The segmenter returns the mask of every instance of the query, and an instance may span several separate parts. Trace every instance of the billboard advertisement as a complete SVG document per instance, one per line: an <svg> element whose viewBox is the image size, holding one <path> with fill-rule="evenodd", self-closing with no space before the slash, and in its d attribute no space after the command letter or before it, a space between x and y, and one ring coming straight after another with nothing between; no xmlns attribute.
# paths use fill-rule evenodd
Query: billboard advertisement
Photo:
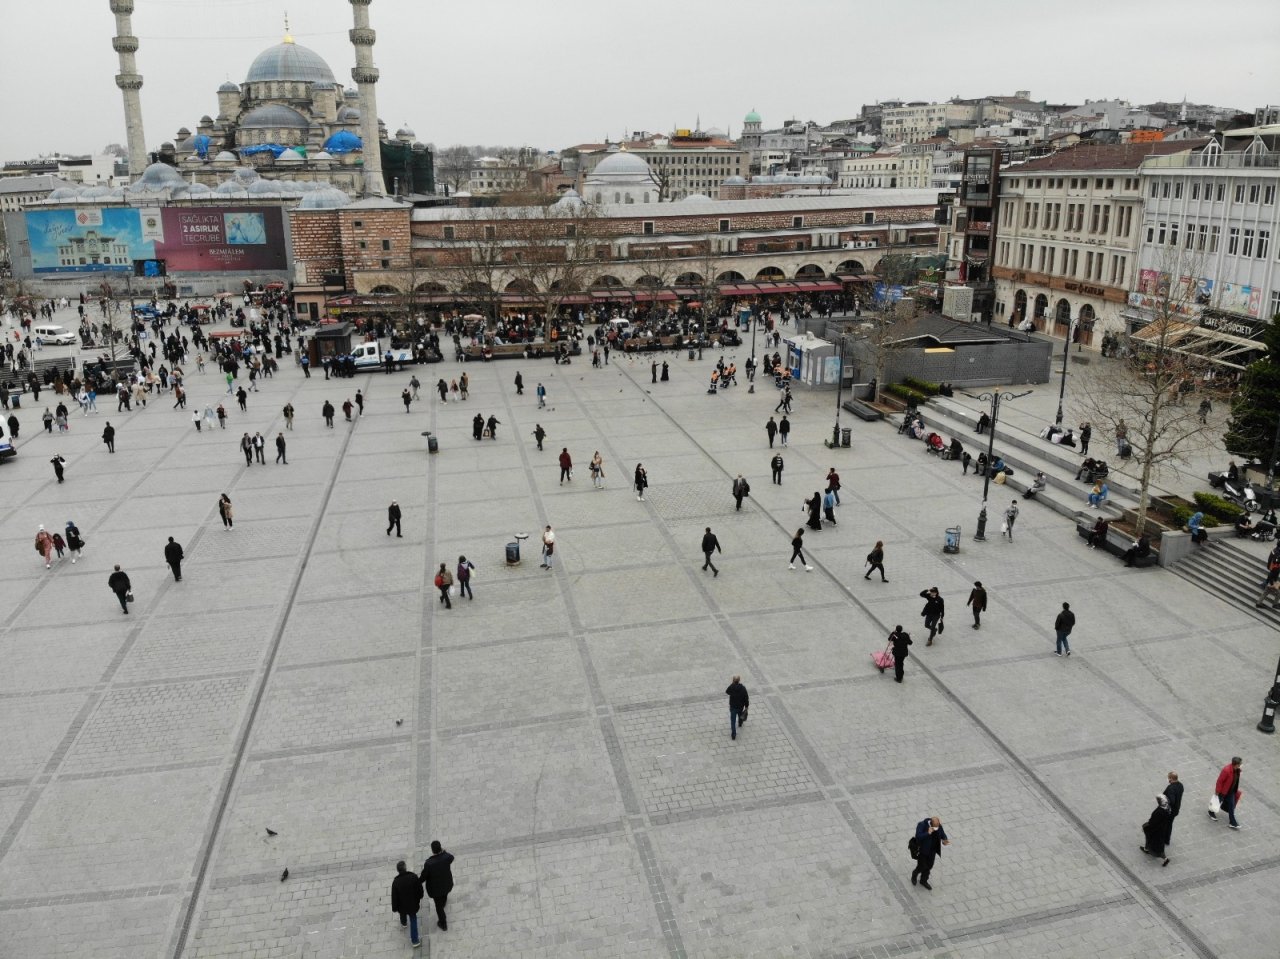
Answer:
<svg viewBox="0 0 1280 959"><path fill-rule="evenodd" d="M168 273L199 272L285 271L287 265L283 211L275 207L216 207L114 208L94 207L81 209L31 210L24 213L34 272L129 272L135 260L164 260Z"/></svg>

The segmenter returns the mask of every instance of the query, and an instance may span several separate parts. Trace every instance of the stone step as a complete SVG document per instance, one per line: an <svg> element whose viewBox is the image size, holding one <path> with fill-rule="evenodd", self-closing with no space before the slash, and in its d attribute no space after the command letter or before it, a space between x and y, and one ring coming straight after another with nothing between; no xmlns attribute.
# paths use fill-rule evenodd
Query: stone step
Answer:
<svg viewBox="0 0 1280 959"><path fill-rule="evenodd" d="M1269 605L1260 608L1253 605L1260 593L1265 571L1258 558L1227 543L1210 540L1205 546L1197 548L1187 557L1172 566L1171 570L1188 582L1231 606L1249 613L1261 621L1280 626L1280 612Z"/></svg>

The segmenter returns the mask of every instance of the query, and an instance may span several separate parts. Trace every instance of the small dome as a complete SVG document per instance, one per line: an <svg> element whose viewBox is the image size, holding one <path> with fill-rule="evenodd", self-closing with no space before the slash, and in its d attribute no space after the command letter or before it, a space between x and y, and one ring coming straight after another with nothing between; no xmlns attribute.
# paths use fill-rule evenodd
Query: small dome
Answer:
<svg viewBox="0 0 1280 959"><path fill-rule="evenodd" d="M240 121L240 126L245 129L309 129L310 125L309 121L295 110L280 104L266 104L249 111Z"/></svg>
<svg viewBox="0 0 1280 959"><path fill-rule="evenodd" d="M177 136L179 140L181 140L191 135L191 131L183 125L177 132Z"/></svg>
<svg viewBox="0 0 1280 959"><path fill-rule="evenodd" d="M182 177L174 167L158 162L150 165L146 168L134 186L139 189L154 191L160 191L183 183Z"/></svg>
<svg viewBox="0 0 1280 959"><path fill-rule="evenodd" d="M735 175L729 177L724 180L722 185L745 185L746 181L743 177Z"/></svg>
<svg viewBox="0 0 1280 959"><path fill-rule="evenodd" d="M229 162L233 163L238 162L238 158L234 153L224 150L218 153L214 158L214 162L222 163L225 162Z"/></svg>
<svg viewBox="0 0 1280 959"><path fill-rule="evenodd" d="M331 91L336 89L336 84L332 82L321 80L312 84L312 91Z"/></svg>
<svg viewBox="0 0 1280 959"><path fill-rule="evenodd" d="M320 189L312 190L304 195L298 206L299 209L332 209L345 206L350 203L350 197L343 191L331 186L327 186Z"/></svg>
<svg viewBox="0 0 1280 959"><path fill-rule="evenodd" d="M361 118L361 114L358 108L350 106L343 106L336 112L336 121L339 123L353 123L358 122Z"/></svg>
<svg viewBox="0 0 1280 959"><path fill-rule="evenodd" d="M622 179L626 178L651 179L652 175L650 168L642 157L622 150L608 156L597 165L590 176L605 176Z"/></svg>
<svg viewBox="0 0 1280 959"><path fill-rule="evenodd" d="M412 140L416 136L413 130L405 126L403 126L396 131L396 137L404 137Z"/></svg>
<svg viewBox="0 0 1280 959"><path fill-rule="evenodd" d="M72 200L79 196L79 189L72 187L62 187L51 192L48 197L48 200L58 202Z"/></svg>
<svg viewBox="0 0 1280 959"><path fill-rule="evenodd" d="M219 86L217 92L220 93L240 93L240 87L233 82L227 80Z"/></svg>
<svg viewBox="0 0 1280 959"><path fill-rule="evenodd" d="M202 126L208 125L213 123L213 118L206 114L202 116L199 122L199 125Z"/></svg>
<svg viewBox="0 0 1280 959"><path fill-rule="evenodd" d="M310 157L314 161L331 161L335 158L325 150L322 149Z"/></svg>
<svg viewBox="0 0 1280 959"><path fill-rule="evenodd" d="M710 197L699 193L693 193L683 198L682 202L688 203L691 202L710 202Z"/></svg>
<svg viewBox="0 0 1280 959"><path fill-rule="evenodd" d="M275 182L265 179L260 179L248 185L248 193L255 195L262 195L275 194L280 192Z"/></svg>
<svg viewBox="0 0 1280 959"><path fill-rule="evenodd" d="M296 150L292 148L286 148L276 159L277 162L286 163L300 163L304 162L304 157Z"/></svg>
<svg viewBox="0 0 1280 959"><path fill-rule="evenodd" d="M761 116L753 109L744 117L744 123L761 123Z"/></svg>
<svg viewBox="0 0 1280 959"><path fill-rule="evenodd" d="M570 188L558 199L552 205L552 211L574 214L582 211L586 205L580 196L574 189Z"/></svg>
<svg viewBox="0 0 1280 959"><path fill-rule="evenodd" d="M204 184L200 182L189 184L187 190L189 195L206 195L212 193L211 188Z"/></svg>
<svg viewBox="0 0 1280 959"><path fill-rule="evenodd" d="M242 196L247 195L245 185L234 179L229 179L215 187L212 192L220 196L226 196L231 195Z"/></svg>
<svg viewBox="0 0 1280 959"><path fill-rule="evenodd" d="M253 167L239 167L232 172L232 177L243 185L247 185L249 183L260 179L260 174Z"/></svg>
<svg viewBox="0 0 1280 959"><path fill-rule="evenodd" d="M343 92L343 96L345 100L358 101L359 97L358 89L350 88L346 88Z"/></svg>
<svg viewBox="0 0 1280 959"><path fill-rule="evenodd" d="M275 81L312 82L323 81L334 82L334 75L325 61L317 54L308 48L288 40L270 48L257 55L250 67L245 81L249 83Z"/></svg>

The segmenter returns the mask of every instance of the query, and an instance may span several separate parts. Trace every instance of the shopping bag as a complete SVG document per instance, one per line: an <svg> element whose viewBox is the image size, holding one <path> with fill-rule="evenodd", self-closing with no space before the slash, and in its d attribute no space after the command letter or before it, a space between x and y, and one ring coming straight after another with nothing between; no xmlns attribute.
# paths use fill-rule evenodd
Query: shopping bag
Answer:
<svg viewBox="0 0 1280 959"><path fill-rule="evenodd" d="M1209 805L1209 809L1211 813L1216 815L1221 809L1221 801L1218 795L1216 793L1211 796Z"/></svg>

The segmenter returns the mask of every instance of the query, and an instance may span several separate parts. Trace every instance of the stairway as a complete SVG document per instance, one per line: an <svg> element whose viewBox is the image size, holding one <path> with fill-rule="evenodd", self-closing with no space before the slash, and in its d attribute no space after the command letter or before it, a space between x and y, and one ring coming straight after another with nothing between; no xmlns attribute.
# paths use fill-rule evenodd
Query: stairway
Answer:
<svg viewBox="0 0 1280 959"><path fill-rule="evenodd" d="M1204 546L1194 549L1187 557L1170 567L1172 571L1194 585L1232 606L1249 612L1261 620L1280 627L1280 610L1273 609L1270 603L1262 608L1254 607L1266 574L1265 559L1250 554L1221 539L1210 539Z"/></svg>

